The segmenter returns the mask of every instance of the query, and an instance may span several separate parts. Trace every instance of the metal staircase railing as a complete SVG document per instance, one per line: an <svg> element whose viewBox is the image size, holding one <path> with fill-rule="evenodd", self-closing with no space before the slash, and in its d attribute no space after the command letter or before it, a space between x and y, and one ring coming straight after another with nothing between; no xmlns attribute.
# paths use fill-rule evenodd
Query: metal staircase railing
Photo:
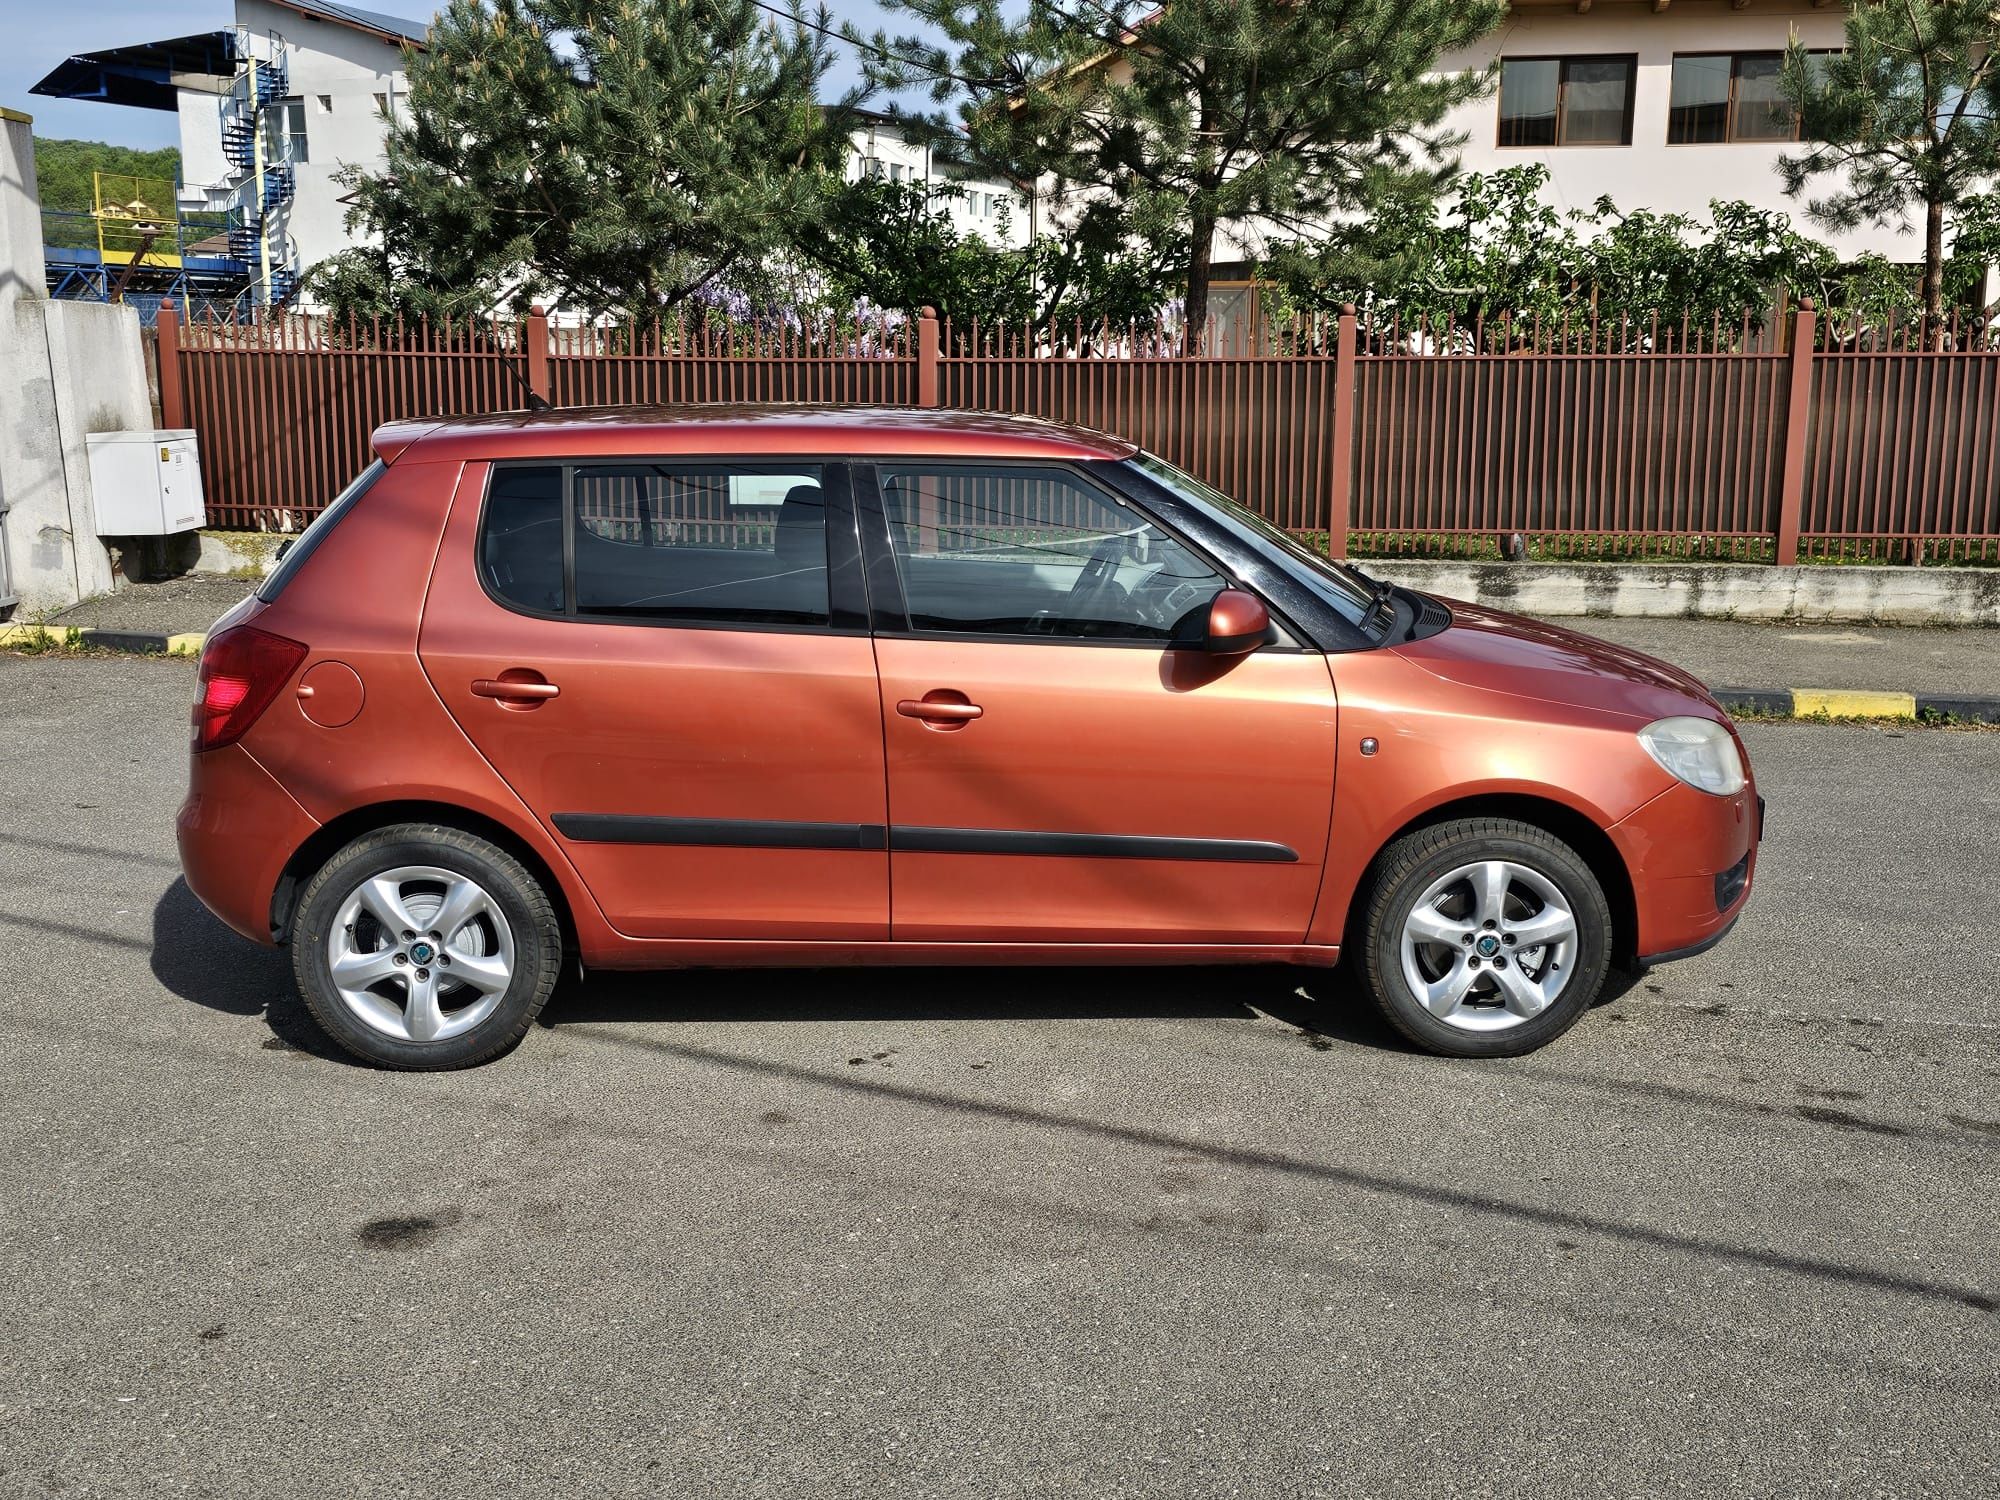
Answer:
<svg viewBox="0 0 2000 1500"><path fill-rule="evenodd" d="M273 108L288 96L290 84L283 39L274 32L269 38L274 55L272 61L250 57L247 36L239 42L239 54L248 60L232 89L222 123L222 149L234 177L238 206L231 210L225 238L231 258L262 269L269 279L267 294L271 303L280 303L295 292L299 275L288 262L280 234L278 244L271 243L271 215L293 199L297 187L294 166L283 153L284 134L260 136Z"/></svg>

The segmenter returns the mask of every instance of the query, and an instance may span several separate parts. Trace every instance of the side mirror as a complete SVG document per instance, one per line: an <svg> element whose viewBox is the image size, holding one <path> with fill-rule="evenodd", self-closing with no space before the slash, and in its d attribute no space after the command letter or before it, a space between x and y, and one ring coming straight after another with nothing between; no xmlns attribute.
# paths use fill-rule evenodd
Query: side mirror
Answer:
<svg viewBox="0 0 2000 1500"><path fill-rule="evenodd" d="M1200 650L1222 656L1238 656L1252 652L1272 639L1271 621L1267 608L1258 597L1242 590L1226 589L1212 599Z"/></svg>

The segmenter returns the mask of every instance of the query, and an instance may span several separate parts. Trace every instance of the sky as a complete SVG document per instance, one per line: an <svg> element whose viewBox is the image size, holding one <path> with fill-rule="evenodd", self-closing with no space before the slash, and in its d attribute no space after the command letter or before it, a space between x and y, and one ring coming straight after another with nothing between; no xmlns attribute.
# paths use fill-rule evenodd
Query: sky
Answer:
<svg viewBox="0 0 2000 1500"><path fill-rule="evenodd" d="M0 53L0 104L33 116L37 136L97 140L145 149L177 144L177 125L172 113L32 96L29 88L71 54L221 29L231 24L235 10L231 0L0 0L0 34L7 41ZM891 22L879 6L866 0L832 0L828 7L836 21L851 20L866 34L882 25L893 31L909 27ZM436 7L423 0L355 0L369 10L424 19ZM856 78L851 51L836 44L836 50L845 60L828 79L828 88L835 91Z"/></svg>

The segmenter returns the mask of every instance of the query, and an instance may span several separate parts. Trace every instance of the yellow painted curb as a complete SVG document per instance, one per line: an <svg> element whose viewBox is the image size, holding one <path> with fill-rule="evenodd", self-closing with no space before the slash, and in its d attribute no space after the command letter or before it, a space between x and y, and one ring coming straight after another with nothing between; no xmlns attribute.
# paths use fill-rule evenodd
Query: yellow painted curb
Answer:
<svg viewBox="0 0 2000 1500"><path fill-rule="evenodd" d="M1833 689L1793 689L1794 714L1800 716L1823 714L1829 717L1878 718L1916 718L1916 703L1914 695L1908 693Z"/></svg>
<svg viewBox="0 0 2000 1500"><path fill-rule="evenodd" d="M194 656L199 654L205 641L205 632L193 632L169 635L166 639L166 652L170 655L181 655Z"/></svg>
<svg viewBox="0 0 2000 1500"><path fill-rule="evenodd" d="M78 627L30 623L0 625L0 648L54 644L67 647L76 644Z"/></svg>

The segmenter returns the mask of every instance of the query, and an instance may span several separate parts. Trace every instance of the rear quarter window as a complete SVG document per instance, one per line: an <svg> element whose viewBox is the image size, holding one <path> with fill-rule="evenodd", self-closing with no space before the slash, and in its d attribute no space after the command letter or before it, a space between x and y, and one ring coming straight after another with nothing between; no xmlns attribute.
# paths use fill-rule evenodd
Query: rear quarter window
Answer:
<svg viewBox="0 0 2000 1500"><path fill-rule="evenodd" d="M371 464L316 517L293 542L257 591L255 597L267 604L276 600L331 532L386 472L386 465L379 460Z"/></svg>

